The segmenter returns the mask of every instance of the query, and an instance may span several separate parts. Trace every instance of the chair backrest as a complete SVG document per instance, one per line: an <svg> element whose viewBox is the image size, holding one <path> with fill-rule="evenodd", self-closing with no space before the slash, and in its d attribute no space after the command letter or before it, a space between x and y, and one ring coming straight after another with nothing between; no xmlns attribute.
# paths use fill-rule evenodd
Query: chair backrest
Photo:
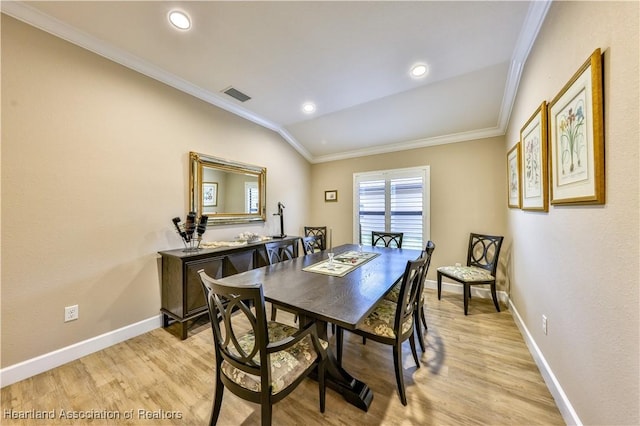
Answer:
<svg viewBox="0 0 640 426"><path fill-rule="evenodd" d="M295 240L284 240L267 243L265 245L267 256L268 263L271 265L297 257L297 239Z"/></svg>
<svg viewBox="0 0 640 426"><path fill-rule="evenodd" d="M402 332L402 325L405 321L412 320L413 313L419 299L422 281L424 274L424 265L425 263L423 258L418 258L417 260L408 260L401 283L400 292L398 298L398 305L396 311L396 316L394 320L394 328L397 337L402 341L405 337ZM413 327L410 327L404 334L408 335L412 333Z"/></svg>
<svg viewBox="0 0 640 426"><path fill-rule="evenodd" d="M321 246L322 238L319 236L310 236L302 238L302 246L304 254L305 255L309 254L314 253L322 250Z"/></svg>
<svg viewBox="0 0 640 426"><path fill-rule="evenodd" d="M261 368L261 366L270 366L267 352L268 334L263 289L261 283L239 287L225 285L208 276L203 269L198 271L207 303L213 334L216 359L219 366L223 359L236 368L252 375L260 377L262 385L267 387L270 382L271 368ZM248 324L254 337L253 342L238 338L238 332L246 335ZM251 310L252 305L255 311Z"/></svg>
<svg viewBox="0 0 640 426"><path fill-rule="evenodd" d="M305 226L304 228L305 236L317 236L321 238L321 242L320 244L321 250L326 250L327 226Z"/></svg>
<svg viewBox="0 0 640 426"><path fill-rule="evenodd" d="M467 260L467 266L474 266L482 268L490 272L495 277L498 264L498 260L501 247L503 240L503 236L495 236L471 233L470 235Z"/></svg>
<svg viewBox="0 0 640 426"><path fill-rule="evenodd" d="M423 263L423 268L420 286L419 292L419 298L424 288L424 285L430 264L433 253L435 249L435 244L430 240L426 245L419 259L422 259Z"/></svg>
<svg viewBox="0 0 640 426"><path fill-rule="evenodd" d="M386 247L393 247L402 248L403 232L386 232L372 231L372 246L380 245L378 244L381 243Z"/></svg>

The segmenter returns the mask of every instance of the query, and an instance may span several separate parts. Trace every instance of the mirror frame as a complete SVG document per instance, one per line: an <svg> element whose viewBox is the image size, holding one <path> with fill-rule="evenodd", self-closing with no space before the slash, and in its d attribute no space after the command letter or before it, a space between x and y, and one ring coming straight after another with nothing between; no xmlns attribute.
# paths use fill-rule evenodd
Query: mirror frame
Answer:
<svg viewBox="0 0 640 426"><path fill-rule="evenodd" d="M198 216L202 215L201 193L202 183L202 168L207 167L223 171L235 173L254 175L258 177L259 202L258 209L259 213L229 212L222 213L206 214L209 218L206 226L246 223L262 221L266 221L266 168L218 158L195 152L190 152L189 156L190 168L190 180L189 187L190 207Z"/></svg>

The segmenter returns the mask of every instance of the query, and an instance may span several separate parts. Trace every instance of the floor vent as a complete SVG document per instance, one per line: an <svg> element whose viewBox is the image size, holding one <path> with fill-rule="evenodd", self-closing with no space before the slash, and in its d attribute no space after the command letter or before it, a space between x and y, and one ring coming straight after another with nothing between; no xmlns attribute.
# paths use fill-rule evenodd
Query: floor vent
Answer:
<svg viewBox="0 0 640 426"><path fill-rule="evenodd" d="M232 97L241 102L245 102L250 99L251 99L251 97L247 95L232 87L227 88L222 92Z"/></svg>

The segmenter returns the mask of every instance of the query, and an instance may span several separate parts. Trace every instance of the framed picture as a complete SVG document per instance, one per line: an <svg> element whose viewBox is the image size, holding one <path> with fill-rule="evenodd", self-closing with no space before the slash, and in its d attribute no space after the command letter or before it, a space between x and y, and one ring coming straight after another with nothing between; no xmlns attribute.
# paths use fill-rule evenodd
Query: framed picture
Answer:
<svg viewBox="0 0 640 426"><path fill-rule="evenodd" d="M522 128L520 133L521 153L521 187L522 191L521 200L521 207L523 210L544 211L548 211L548 186L547 163L547 112L546 103L544 100L541 105L533 114Z"/></svg>
<svg viewBox="0 0 640 426"><path fill-rule="evenodd" d="M338 198L338 191L336 190L328 190L330 191L325 191L325 202L337 202Z"/></svg>
<svg viewBox="0 0 640 426"><path fill-rule="evenodd" d="M217 206L218 184L217 182L203 182L202 187L202 203L203 207L213 207Z"/></svg>
<svg viewBox="0 0 640 426"><path fill-rule="evenodd" d="M507 155L507 169L508 191L508 208L520 208L521 204L520 200L521 196L520 173L521 175L520 158L520 142L517 142L509 151Z"/></svg>
<svg viewBox="0 0 640 426"><path fill-rule="evenodd" d="M549 105L550 136L551 204L605 204L603 104L602 59L600 49L596 49L593 53Z"/></svg>

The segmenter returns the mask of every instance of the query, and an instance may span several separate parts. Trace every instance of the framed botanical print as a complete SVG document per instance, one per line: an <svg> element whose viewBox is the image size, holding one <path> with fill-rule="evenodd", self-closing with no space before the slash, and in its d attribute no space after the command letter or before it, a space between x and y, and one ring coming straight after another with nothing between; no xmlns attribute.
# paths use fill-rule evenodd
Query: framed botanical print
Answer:
<svg viewBox="0 0 640 426"><path fill-rule="evenodd" d="M202 205L205 207L213 207L217 206L217 198L218 182L203 182L202 187Z"/></svg>
<svg viewBox="0 0 640 426"><path fill-rule="evenodd" d="M520 200L521 196L520 173L521 175L520 158L520 142L517 142L509 151L507 155L507 171L508 193L508 208L520 208L521 202Z"/></svg>
<svg viewBox="0 0 640 426"><path fill-rule="evenodd" d="M520 133L521 153L521 169L522 184L521 208L524 210L543 211L548 211L548 186L547 163L547 106L544 100L541 105L533 114L522 128Z"/></svg>
<svg viewBox="0 0 640 426"><path fill-rule="evenodd" d="M551 200L551 204L605 204L604 149L602 65L601 51L597 48L549 105L548 112L549 117Z"/></svg>

